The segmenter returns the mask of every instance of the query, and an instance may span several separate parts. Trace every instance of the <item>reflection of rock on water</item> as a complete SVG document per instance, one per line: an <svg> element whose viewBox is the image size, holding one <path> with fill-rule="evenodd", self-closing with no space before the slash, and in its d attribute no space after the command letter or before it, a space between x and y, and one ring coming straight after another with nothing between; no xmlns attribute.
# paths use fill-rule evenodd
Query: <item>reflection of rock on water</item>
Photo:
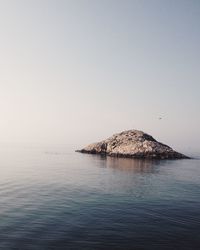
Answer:
<svg viewBox="0 0 200 250"><path fill-rule="evenodd" d="M110 157L106 157L105 162L106 160L106 166L117 170L125 171L129 171L137 173L154 173L158 172L158 166L160 165L160 161L159 160L141 159L120 158Z"/></svg>

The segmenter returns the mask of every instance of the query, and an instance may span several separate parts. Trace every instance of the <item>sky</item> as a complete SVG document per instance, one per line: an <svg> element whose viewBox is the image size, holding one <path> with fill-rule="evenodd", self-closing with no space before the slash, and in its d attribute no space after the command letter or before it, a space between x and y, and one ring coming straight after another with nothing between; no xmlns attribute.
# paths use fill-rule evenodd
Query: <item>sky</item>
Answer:
<svg viewBox="0 0 200 250"><path fill-rule="evenodd" d="M0 0L0 141L11 143L17 142L46 143L56 144L61 143L83 145L106 138L117 132L130 129L138 129L148 133L157 139L177 149L200 151L199 141L200 137L200 113L200 0L62 0Z"/></svg>

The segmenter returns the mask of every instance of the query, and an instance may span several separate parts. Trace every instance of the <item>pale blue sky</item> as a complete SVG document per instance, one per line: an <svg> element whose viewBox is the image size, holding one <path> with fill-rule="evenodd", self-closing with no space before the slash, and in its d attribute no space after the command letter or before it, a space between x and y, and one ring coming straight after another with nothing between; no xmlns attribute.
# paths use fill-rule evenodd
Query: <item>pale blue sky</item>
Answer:
<svg viewBox="0 0 200 250"><path fill-rule="evenodd" d="M199 144L200 136L199 130L200 124L199 110L200 102L200 1L196 0L145 0L119 0L0 0L0 112L1 116L0 129L0 137L2 141L10 142L19 141L57 143L70 143L85 144L102 139L118 131L134 128L148 132L156 138L178 149L185 149L200 150ZM161 116L162 120L157 119Z"/></svg>

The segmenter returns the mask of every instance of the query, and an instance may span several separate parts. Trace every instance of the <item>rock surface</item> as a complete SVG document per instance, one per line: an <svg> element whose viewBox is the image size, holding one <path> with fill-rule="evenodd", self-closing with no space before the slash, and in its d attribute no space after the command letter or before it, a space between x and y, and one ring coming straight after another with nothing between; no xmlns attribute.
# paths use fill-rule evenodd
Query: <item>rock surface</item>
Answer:
<svg viewBox="0 0 200 250"><path fill-rule="evenodd" d="M109 138L100 142L91 144L81 150L77 150L77 152L93 154L100 154L118 157L141 158L169 159L173 159L190 158L175 151L168 146L157 141L151 136L141 131L135 130L127 130L129 131L124 131L120 133L115 134Z"/></svg>

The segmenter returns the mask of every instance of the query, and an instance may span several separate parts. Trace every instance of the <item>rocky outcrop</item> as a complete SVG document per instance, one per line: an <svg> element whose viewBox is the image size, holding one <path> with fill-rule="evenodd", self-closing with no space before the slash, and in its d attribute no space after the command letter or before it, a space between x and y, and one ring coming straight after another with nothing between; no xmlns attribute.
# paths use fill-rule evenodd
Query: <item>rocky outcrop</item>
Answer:
<svg viewBox="0 0 200 250"><path fill-rule="evenodd" d="M151 136L141 131L135 130L129 130L119 133L115 134L109 138L100 142L91 144L86 147L82 149L77 151L82 153L97 154L107 155L117 157L141 158L169 159L173 159L190 158L175 151L170 147L164 144L157 141Z"/></svg>

